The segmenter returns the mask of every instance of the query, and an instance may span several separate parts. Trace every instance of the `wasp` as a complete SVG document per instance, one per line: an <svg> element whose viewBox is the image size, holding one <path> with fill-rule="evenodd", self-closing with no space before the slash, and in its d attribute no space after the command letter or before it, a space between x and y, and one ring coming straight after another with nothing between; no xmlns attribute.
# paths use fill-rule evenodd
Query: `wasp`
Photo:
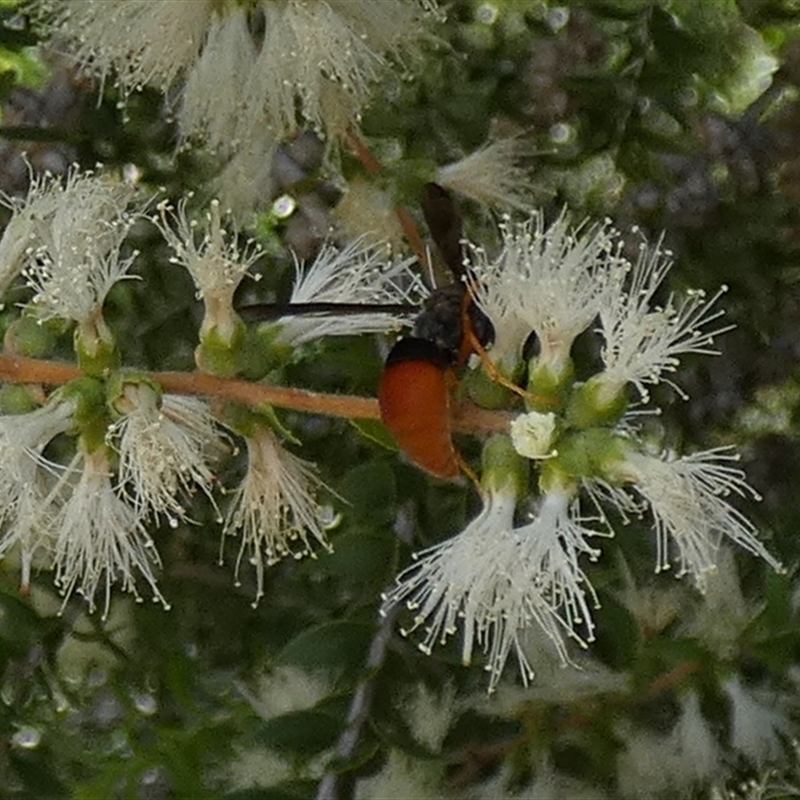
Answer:
<svg viewBox="0 0 800 800"><path fill-rule="evenodd" d="M453 442L451 422L451 401L456 382L455 371L465 365L476 346L483 347L494 337L491 322L472 301L463 250L461 217L450 194L437 184L429 183L424 188L421 201L424 216L440 256L456 279L455 283L434 290L426 300L415 322L412 335L398 340L388 355L379 386L378 396L382 420L405 454L416 464L431 474L444 479L458 478L463 470L463 462Z"/></svg>
<svg viewBox="0 0 800 800"><path fill-rule="evenodd" d="M433 290L418 311L411 335L399 339L389 352L379 383L378 398L382 421L406 456L419 467L437 477L451 480L459 477L466 467L453 442L451 419L451 401L457 381L455 372L464 366L473 352L491 342L494 332L490 321L473 302L469 286L472 277L468 274L463 252L461 216L450 194L437 184L429 183L424 188L421 199L423 214L441 259L456 279L453 283ZM240 308L239 313L248 321L273 320L288 313L362 313L370 311L408 312L409 306L378 306L342 303L306 303L282 306L259 304Z"/></svg>

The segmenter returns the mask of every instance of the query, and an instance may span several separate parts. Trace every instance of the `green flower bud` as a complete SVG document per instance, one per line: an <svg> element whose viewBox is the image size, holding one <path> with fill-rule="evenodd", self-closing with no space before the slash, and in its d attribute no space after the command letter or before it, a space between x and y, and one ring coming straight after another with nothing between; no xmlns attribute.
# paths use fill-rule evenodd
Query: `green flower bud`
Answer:
<svg viewBox="0 0 800 800"><path fill-rule="evenodd" d="M571 427L581 429L601 425L610 425L618 422L628 407L627 389L625 388L615 394L609 394L601 374L592 377L585 383L577 388L570 399L566 414L567 424Z"/></svg>
<svg viewBox="0 0 800 800"><path fill-rule="evenodd" d="M72 400L76 402L76 408L74 419L77 430L81 437L87 452L93 452L100 447L105 445L106 434L110 420L106 404L106 392L104 382L90 376L85 376L72 380L59 390L59 395L66 400Z"/></svg>
<svg viewBox="0 0 800 800"><path fill-rule="evenodd" d="M556 447L556 455L545 463L545 467L550 466L576 479L587 478L605 479L608 465L621 459L629 447L629 440L610 428L597 427L565 434L558 441Z"/></svg>
<svg viewBox="0 0 800 800"><path fill-rule="evenodd" d="M552 364L542 362L537 359L532 359L530 363L527 389L532 399L526 402L527 411L556 412L564 407L566 400L575 380L574 365L571 359L560 364L558 369L554 368Z"/></svg>
<svg viewBox="0 0 800 800"><path fill-rule="evenodd" d="M160 385L142 373L126 370L118 370L109 377L106 386L106 404L113 417L120 417L130 412L133 403L126 395L126 390L130 387L137 387L142 386L151 390L155 396L159 407L163 391Z"/></svg>
<svg viewBox="0 0 800 800"><path fill-rule="evenodd" d="M239 320L233 331L223 333L219 327L213 326L202 332L201 341L195 350L195 360L199 370L221 377L232 377L239 373L241 357L246 334L246 326Z"/></svg>
<svg viewBox="0 0 800 800"><path fill-rule="evenodd" d="M24 315L11 323L5 334L4 343L7 350L16 354L31 358L45 358L51 356L56 344L56 339L50 327L30 316Z"/></svg>
<svg viewBox="0 0 800 800"><path fill-rule="evenodd" d="M121 359L113 334L106 324L102 316L102 311L98 308L96 312L86 319L78 323L74 335L74 344L79 368L88 376L100 379L119 367Z"/></svg>
<svg viewBox="0 0 800 800"><path fill-rule="evenodd" d="M516 452L509 436L502 434L495 434L488 439L484 445L482 455L482 467L481 484L489 492L501 492L508 487L512 487L516 497L522 497L528 489L529 471L529 462Z"/></svg>
<svg viewBox="0 0 800 800"><path fill-rule="evenodd" d="M14 415L27 413L39 408L41 404L37 398L35 389L27 385L21 384L3 384L0 388L0 412L4 415Z"/></svg>

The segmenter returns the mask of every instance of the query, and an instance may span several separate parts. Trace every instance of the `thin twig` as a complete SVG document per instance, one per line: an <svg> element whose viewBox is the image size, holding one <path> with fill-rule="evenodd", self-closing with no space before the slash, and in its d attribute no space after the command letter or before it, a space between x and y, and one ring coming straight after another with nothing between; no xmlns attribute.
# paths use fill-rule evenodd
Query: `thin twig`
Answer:
<svg viewBox="0 0 800 800"><path fill-rule="evenodd" d="M396 205L395 212L405 237L423 269L425 274L430 274L431 267L428 252L421 235L410 213L401 205ZM359 136L352 131L347 134L346 139L348 145L369 175L377 175L382 169L382 165Z"/></svg>
<svg viewBox="0 0 800 800"><path fill-rule="evenodd" d="M367 677L362 680L355 689L348 714L346 726L339 738L335 747L333 763L346 763L353 758L364 727L369 717L377 674L384 661L387 648L392 635L395 619L400 609L393 609L380 617L377 631L372 641L365 666ZM340 770L329 769L323 776L318 786L316 800L338 800L344 775Z"/></svg>

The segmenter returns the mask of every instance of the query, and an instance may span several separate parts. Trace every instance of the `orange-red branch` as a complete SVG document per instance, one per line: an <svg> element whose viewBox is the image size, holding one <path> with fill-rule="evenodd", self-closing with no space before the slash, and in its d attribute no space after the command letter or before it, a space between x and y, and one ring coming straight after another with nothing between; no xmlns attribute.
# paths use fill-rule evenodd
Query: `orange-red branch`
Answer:
<svg viewBox="0 0 800 800"><path fill-rule="evenodd" d="M261 384L234 379L225 379L199 372L190 373L160 372L151 374L152 379L161 385L167 392L215 397L239 402L252 406L266 404L334 417L376 419L380 417L377 400L364 397L322 394L299 389Z"/></svg>
<svg viewBox="0 0 800 800"><path fill-rule="evenodd" d="M15 383L38 383L48 385L61 385L82 375L81 371L74 365L31 359L3 353L0 357L0 381Z"/></svg>
<svg viewBox="0 0 800 800"><path fill-rule="evenodd" d="M154 372L145 374L170 393L203 396L243 403L252 406L266 404L320 415L351 419L380 419L380 413L377 400L366 397L324 394L289 387L273 386L233 379L226 379L203 373ZM8 354L0 354L0 382L42 384L52 386L62 385L82 374L76 366L56 362L36 360ZM453 410L452 428L458 432L486 435L495 432L507 431L513 414L507 412L486 410L469 403L462 403Z"/></svg>

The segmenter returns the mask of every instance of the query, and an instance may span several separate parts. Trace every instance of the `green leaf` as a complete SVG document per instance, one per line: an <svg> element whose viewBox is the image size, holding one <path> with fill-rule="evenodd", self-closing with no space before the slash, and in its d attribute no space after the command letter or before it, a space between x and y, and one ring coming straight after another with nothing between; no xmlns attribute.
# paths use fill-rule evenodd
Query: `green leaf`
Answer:
<svg viewBox="0 0 800 800"><path fill-rule="evenodd" d="M592 13L602 17L608 17L614 19L627 20L637 16L646 11L651 4L651 0L592 0L592 4L591 9Z"/></svg>
<svg viewBox="0 0 800 800"><path fill-rule="evenodd" d="M306 629L294 639L286 645L276 659L277 663L292 664L311 670L339 670L352 671L361 667L364 663L369 644L374 633L374 627L368 624L339 620Z"/></svg>
<svg viewBox="0 0 800 800"><path fill-rule="evenodd" d="M255 733L255 739L261 744L279 751L309 756L320 752L332 746L338 736L342 721L314 709L293 712L265 721Z"/></svg>
<svg viewBox="0 0 800 800"><path fill-rule="evenodd" d="M613 593L599 591L600 607L595 614L596 630L596 640L592 646L593 654L615 669L625 669L629 667L640 643L640 635L635 622L629 611L619 601Z"/></svg>
<svg viewBox="0 0 800 800"><path fill-rule="evenodd" d="M356 529L335 537L333 553L320 560L316 567L321 571L344 578L349 583L356 585L362 584L367 587L382 586L389 580L394 561L395 539L394 535L380 535L371 525L368 529L357 525Z"/></svg>
<svg viewBox="0 0 800 800"><path fill-rule="evenodd" d="M32 647L41 642L49 625L22 601L6 593L0 593L0 641L13 652L21 654L27 653Z"/></svg>
<svg viewBox="0 0 800 800"><path fill-rule="evenodd" d="M315 795L318 781L302 780L284 782L268 787L255 787L237 791L222 796L221 800L304 800Z"/></svg>
<svg viewBox="0 0 800 800"><path fill-rule="evenodd" d="M338 489L339 494L350 503L352 517L374 525L388 524L393 522L397 500L396 486L393 471L385 462L373 460L350 470L344 477Z"/></svg>
<svg viewBox="0 0 800 800"><path fill-rule="evenodd" d="M16 753L12 751L9 758L13 770L23 782L30 797L43 798L50 800L69 796L67 789L53 771L52 755L44 752L30 753Z"/></svg>
<svg viewBox="0 0 800 800"><path fill-rule="evenodd" d="M362 436L384 448L393 452L399 451L396 441L382 423L376 420L358 419L353 419L348 421Z"/></svg>

